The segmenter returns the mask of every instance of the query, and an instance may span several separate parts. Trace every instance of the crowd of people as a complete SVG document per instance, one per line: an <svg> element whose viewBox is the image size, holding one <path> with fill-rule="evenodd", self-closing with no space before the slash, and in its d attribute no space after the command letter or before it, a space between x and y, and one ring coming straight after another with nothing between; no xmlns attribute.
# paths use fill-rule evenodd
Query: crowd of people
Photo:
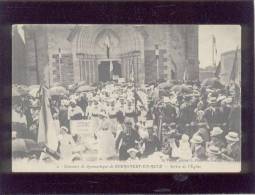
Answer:
<svg viewBox="0 0 255 195"><path fill-rule="evenodd" d="M89 90L76 90L80 87L66 89L66 93L52 95L49 100L51 113L54 120L58 122L60 129L58 133L58 148L56 152L49 152L46 146L38 155L34 153L28 158L48 160L67 159L71 161L84 161L89 159L89 154L96 154L95 160L117 160L121 161L151 159L156 156L162 160L173 161L240 161L241 155L240 147L241 129L241 118L240 89L237 84L231 83L227 86L220 87L213 84L220 81L215 80L205 86L199 82L183 82L177 81L140 85L131 82L119 83L113 81L100 84ZM28 94L13 96L12 124L13 140L20 138L33 140L36 144L38 135L39 117L41 106L41 98L39 94ZM91 130L95 144L93 148L87 145L87 140L72 129L70 123L76 120L86 120L91 122ZM18 152L14 151L13 156L18 158Z"/></svg>

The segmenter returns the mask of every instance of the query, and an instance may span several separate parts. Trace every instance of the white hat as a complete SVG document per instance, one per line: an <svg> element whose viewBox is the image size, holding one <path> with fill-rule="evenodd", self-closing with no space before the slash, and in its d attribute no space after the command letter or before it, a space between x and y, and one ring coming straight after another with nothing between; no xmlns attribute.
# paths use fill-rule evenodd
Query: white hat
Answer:
<svg viewBox="0 0 255 195"><path fill-rule="evenodd" d="M167 103L171 102L170 98L168 97L164 97L163 101L165 102L163 103Z"/></svg>
<svg viewBox="0 0 255 195"><path fill-rule="evenodd" d="M217 102L216 99L217 101L216 97L212 97L208 98L208 103L216 103Z"/></svg>
<svg viewBox="0 0 255 195"><path fill-rule="evenodd" d="M225 102L226 100L226 103L230 104L228 103L232 103L233 99L230 97L228 98L226 98Z"/></svg>
<svg viewBox="0 0 255 195"><path fill-rule="evenodd" d="M213 129L210 133L211 136L215 136L219 135L223 133L223 130L219 127L213 127Z"/></svg>
<svg viewBox="0 0 255 195"><path fill-rule="evenodd" d="M239 141L239 138L238 133L234 132L230 132L225 136L226 140L230 141L235 142Z"/></svg>
<svg viewBox="0 0 255 195"><path fill-rule="evenodd" d="M133 152L136 153L140 152L138 150L134 148L131 148L127 150L127 154L128 152L129 154Z"/></svg>
<svg viewBox="0 0 255 195"><path fill-rule="evenodd" d="M226 99L226 96L222 95L223 96L219 96L217 99L217 102L221 102L221 101Z"/></svg>
<svg viewBox="0 0 255 195"><path fill-rule="evenodd" d="M190 141L192 143L194 143L199 144L203 142L203 141L202 137L198 135L194 135Z"/></svg>
<svg viewBox="0 0 255 195"><path fill-rule="evenodd" d="M216 146L212 145L208 147L207 152L211 154L217 154L215 155L220 154L220 148Z"/></svg>

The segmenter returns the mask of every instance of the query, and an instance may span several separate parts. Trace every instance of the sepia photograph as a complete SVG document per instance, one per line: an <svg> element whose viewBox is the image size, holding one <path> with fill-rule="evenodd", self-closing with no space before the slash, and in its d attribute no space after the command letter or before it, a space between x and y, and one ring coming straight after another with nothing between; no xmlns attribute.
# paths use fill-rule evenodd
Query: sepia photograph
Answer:
<svg viewBox="0 0 255 195"><path fill-rule="evenodd" d="M19 172L167 172L241 172L241 141L242 137L241 118L241 25L207 25L111 24L17 24L12 26L12 172Z"/></svg>

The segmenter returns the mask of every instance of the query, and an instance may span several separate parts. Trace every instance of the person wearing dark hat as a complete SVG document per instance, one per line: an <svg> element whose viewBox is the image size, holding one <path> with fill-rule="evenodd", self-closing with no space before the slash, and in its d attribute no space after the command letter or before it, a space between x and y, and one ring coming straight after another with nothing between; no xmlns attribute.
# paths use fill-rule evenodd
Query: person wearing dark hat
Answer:
<svg viewBox="0 0 255 195"><path fill-rule="evenodd" d="M87 94L80 94L77 100L77 105L81 108L84 113L86 113L86 109L88 105L88 101L86 95Z"/></svg>
<svg viewBox="0 0 255 195"><path fill-rule="evenodd" d="M163 114L164 112L163 116L164 116L162 120L163 120L163 122L170 124L171 122L175 122L176 120L177 115L175 107L171 104L170 99L171 98L165 97L164 100L165 106L163 108Z"/></svg>
<svg viewBox="0 0 255 195"><path fill-rule="evenodd" d="M70 105L68 109L68 119L71 120L80 120L84 117L84 113L81 108L77 105L75 100L70 100Z"/></svg>
<svg viewBox="0 0 255 195"><path fill-rule="evenodd" d="M179 118L178 123L182 124L183 128L186 124L188 124L194 120L195 119L195 115L193 106L191 102L191 97L189 96L185 96L184 99L184 103L181 104L179 112Z"/></svg>
<svg viewBox="0 0 255 195"><path fill-rule="evenodd" d="M70 121L68 119L68 106L67 104L63 104L61 103L59 111L59 117L58 115L59 121L60 126L66 126L69 130L70 126Z"/></svg>
<svg viewBox="0 0 255 195"><path fill-rule="evenodd" d="M210 138L210 136L208 128L207 129L206 125L202 125L198 126L198 131L193 135L197 135L201 136L204 141L205 142L209 142Z"/></svg>
<svg viewBox="0 0 255 195"><path fill-rule="evenodd" d="M210 128L212 128L215 122L215 118L216 108L215 108L217 104L216 97L210 97L207 99L208 105L209 106L205 109L204 114L204 118L205 120L208 124Z"/></svg>
<svg viewBox="0 0 255 195"><path fill-rule="evenodd" d="M241 159L241 152L240 148L241 146L239 141L240 139L238 133L234 132L229 132L225 137L227 144L226 148L221 151L225 154L225 155L229 157L229 159L233 159L235 161L240 161Z"/></svg>
<svg viewBox="0 0 255 195"><path fill-rule="evenodd" d="M137 132L133 129L132 124L132 120L128 118L126 118L125 121L125 126L123 130L123 131L120 132L115 142L115 147L118 152L119 150L119 160L126 160L129 158L129 154L127 152L128 149L137 147L137 144L140 140L140 138Z"/></svg>

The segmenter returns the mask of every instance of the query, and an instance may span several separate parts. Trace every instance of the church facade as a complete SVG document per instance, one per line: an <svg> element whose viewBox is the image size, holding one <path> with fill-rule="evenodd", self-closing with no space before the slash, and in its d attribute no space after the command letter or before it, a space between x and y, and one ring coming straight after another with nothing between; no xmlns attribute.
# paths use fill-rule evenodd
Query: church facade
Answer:
<svg viewBox="0 0 255 195"><path fill-rule="evenodd" d="M82 81L88 84L93 84L102 81L106 81L112 79L112 75L124 78L127 82L133 80L139 83L146 83L157 80L169 80L173 79L182 80L184 76L188 80L199 80L198 43L198 25L64 25L24 25L25 39L25 63L24 67L28 78L27 84L35 84L42 79L51 86L55 85L56 83L69 84Z"/></svg>

